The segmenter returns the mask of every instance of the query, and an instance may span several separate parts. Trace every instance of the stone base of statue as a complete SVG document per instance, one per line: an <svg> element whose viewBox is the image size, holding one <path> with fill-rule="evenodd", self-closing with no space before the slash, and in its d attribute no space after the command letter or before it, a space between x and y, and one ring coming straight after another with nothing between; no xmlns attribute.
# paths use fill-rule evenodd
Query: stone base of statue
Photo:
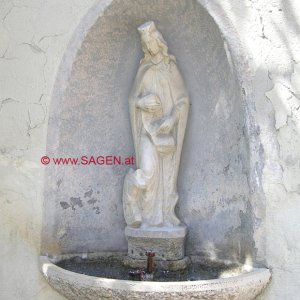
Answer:
<svg viewBox="0 0 300 300"><path fill-rule="evenodd" d="M180 225L182 226L166 227L156 227L138 228L126 227L125 233L128 243L128 256L124 259L124 264L134 268L142 268L146 266L147 256L144 254L148 251L153 251L155 254L154 261L155 265L163 269L174 270L178 270L186 268L190 260L185 255L184 244L185 246L185 239L187 232L186 226Z"/></svg>

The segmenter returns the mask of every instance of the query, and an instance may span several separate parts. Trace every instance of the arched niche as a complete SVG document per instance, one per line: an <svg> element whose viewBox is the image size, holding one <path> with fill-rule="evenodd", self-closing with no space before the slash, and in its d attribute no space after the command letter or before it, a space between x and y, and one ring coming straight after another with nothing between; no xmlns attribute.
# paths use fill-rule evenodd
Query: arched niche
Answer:
<svg viewBox="0 0 300 300"><path fill-rule="evenodd" d="M47 154L51 157L73 157L105 155L120 155L124 157L134 154L128 107L128 97L142 54L139 37L136 28L145 21L153 20L166 39L171 53L175 55L190 94L191 107L183 150L178 183L180 198L177 209L178 216L188 227L189 232L186 244L187 255L200 255L208 259L244 262L247 257L252 257L255 250L253 236L254 231L253 192L256 188L252 183L253 150L256 142L249 138L249 129L252 125L244 88L240 87L239 74L233 64L229 49L216 23L204 7L195 0L137 0L129 1L115 0L111 1L100 1L87 15L76 30L64 57L57 78L52 100L48 131ZM46 169L44 203L44 219L42 252L52 255L70 253L84 253L110 251L126 251L127 245L124 233L125 225L121 198L123 181L128 166L95 166L91 165L55 166L51 163Z"/></svg>

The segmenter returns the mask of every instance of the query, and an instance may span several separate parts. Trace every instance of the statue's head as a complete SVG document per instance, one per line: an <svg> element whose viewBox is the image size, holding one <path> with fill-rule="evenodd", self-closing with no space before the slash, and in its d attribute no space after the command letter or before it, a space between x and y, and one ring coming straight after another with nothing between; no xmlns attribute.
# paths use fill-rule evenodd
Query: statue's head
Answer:
<svg viewBox="0 0 300 300"><path fill-rule="evenodd" d="M175 61L175 57L169 54L168 52L168 48L167 44L162 35L157 29L154 22L153 21L149 21L138 27L138 30L141 36L142 48L144 53L144 57L141 62L148 62L153 57L160 53L162 54L166 63L169 63L171 59L172 60Z"/></svg>

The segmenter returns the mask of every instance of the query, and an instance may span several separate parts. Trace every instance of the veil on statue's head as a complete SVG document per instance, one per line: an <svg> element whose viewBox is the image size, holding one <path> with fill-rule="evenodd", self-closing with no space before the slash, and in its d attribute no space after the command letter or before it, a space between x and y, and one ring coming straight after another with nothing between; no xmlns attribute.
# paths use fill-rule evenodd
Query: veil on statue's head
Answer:
<svg viewBox="0 0 300 300"><path fill-rule="evenodd" d="M148 50L147 46L147 42L151 39L155 39L157 42L162 53L164 57L164 61L169 64L171 60L175 62L176 62L176 58L172 55L169 54L167 44L161 33L160 33L156 27L155 23L153 21L149 21L145 23L138 27L138 31L139 31L141 37L142 49L144 53L144 57L141 61L141 63L146 63L150 61L152 56Z"/></svg>

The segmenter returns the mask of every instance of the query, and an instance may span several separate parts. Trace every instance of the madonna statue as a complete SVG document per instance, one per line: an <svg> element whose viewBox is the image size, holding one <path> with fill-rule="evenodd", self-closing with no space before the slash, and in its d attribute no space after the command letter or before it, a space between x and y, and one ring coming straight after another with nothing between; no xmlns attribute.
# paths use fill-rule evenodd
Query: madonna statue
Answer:
<svg viewBox="0 0 300 300"><path fill-rule="evenodd" d="M124 180L123 195L123 200L125 219L129 227L171 227L181 224L175 213L175 206L178 200L177 185L177 180L181 153L187 121L189 106L189 100L187 91L181 75L177 67L175 57L169 54L167 45L162 35L157 29L153 21L141 25L138 29L141 36L141 42L144 56L141 61L129 99L130 117L136 157L137 170L129 170Z"/></svg>

